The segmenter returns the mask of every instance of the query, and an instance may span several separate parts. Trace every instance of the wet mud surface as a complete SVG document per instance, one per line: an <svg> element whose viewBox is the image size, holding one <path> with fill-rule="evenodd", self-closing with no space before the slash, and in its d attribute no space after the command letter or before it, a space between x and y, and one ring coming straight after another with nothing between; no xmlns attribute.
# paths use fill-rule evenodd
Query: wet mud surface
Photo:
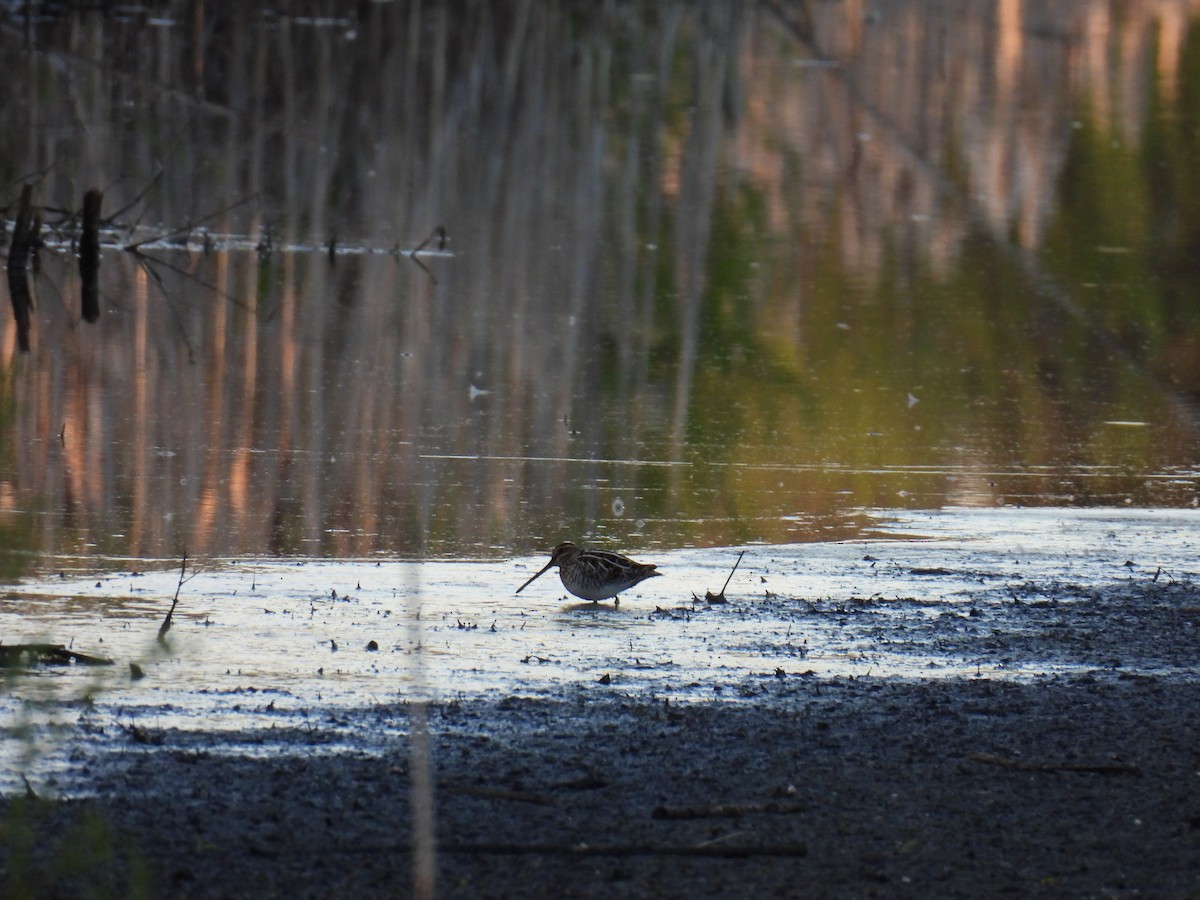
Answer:
<svg viewBox="0 0 1200 900"><path fill-rule="evenodd" d="M1200 889L1200 734L1197 685L1117 676L1052 678L1028 685L989 681L891 682L867 678L820 684L798 679L770 683L758 703L673 705L585 691L557 701L518 699L443 704L432 709L439 895L453 897L578 896L1056 897L1073 896L1195 896ZM411 890L413 807L407 737L359 752L324 753L321 727L236 735L237 742L261 746L260 757L226 752L232 736L131 732L117 763L97 773L93 798L53 803L7 802L6 830L24 821L31 849L6 858L9 895L84 892L121 894L142 883L155 896L397 896ZM404 707L379 707L348 714L393 728L409 715Z"/></svg>
<svg viewBox="0 0 1200 900"><path fill-rule="evenodd" d="M55 701L63 717L54 767L29 782L39 800L10 785L2 803L0 861L3 896L407 896L413 892L420 826L432 828L438 896L1180 897L1200 896L1200 590L1193 566L1194 518L1178 513L1126 519L1122 537L1137 536L1136 553L1121 552L1110 519L1018 521L964 538L963 522L926 521L923 541L754 549L723 605L695 605L661 598L633 597L616 610L551 604L543 618L475 604L462 589L428 629L427 678L441 689L422 707L409 688L384 690L405 653L385 644L362 673L353 670L358 632L336 654L313 633L314 655L289 644L300 674L263 661L250 680L187 665L186 657L238 640L255 647L252 631L192 622L211 644L188 643L185 618L174 657L146 661L144 681ZM385 619L362 580L358 602L327 607L324 627L343 635L354 621ZM682 552L667 557L673 577L716 590L726 574ZM282 586L270 601L272 638L301 628ZM515 587L529 562L473 570ZM36 679L9 679L9 695L34 706ZM424 765L432 772L432 820L419 814ZM427 710L428 755L420 751L420 710ZM217 597L206 614L216 623L228 612ZM459 627L468 612L485 627ZM329 679L333 658L346 678ZM40 771L26 758L14 772Z"/></svg>

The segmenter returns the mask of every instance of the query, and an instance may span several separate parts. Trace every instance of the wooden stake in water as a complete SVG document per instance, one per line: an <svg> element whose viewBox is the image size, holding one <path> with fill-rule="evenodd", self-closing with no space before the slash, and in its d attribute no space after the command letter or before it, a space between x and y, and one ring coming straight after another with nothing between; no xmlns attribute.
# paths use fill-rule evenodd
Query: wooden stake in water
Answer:
<svg viewBox="0 0 1200 900"><path fill-rule="evenodd" d="M82 286L82 318L88 322L94 322L98 320L100 313L98 278L100 259L99 230L101 219L102 191L93 188L85 194L83 206L82 228L79 246L79 268Z"/></svg>
<svg viewBox="0 0 1200 900"><path fill-rule="evenodd" d="M16 326L19 351L25 353L30 351L30 340L32 300L28 280L28 261L30 249L31 224L32 218L31 185L25 185L22 191L10 246L7 267L7 276L11 303Z"/></svg>

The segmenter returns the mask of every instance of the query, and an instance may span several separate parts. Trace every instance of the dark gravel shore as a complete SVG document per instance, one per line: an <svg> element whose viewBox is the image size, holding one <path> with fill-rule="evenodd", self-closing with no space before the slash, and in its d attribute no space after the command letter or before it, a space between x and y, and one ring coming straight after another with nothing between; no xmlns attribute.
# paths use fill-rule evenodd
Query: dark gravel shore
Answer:
<svg viewBox="0 0 1200 900"><path fill-rule="evenodd" d="M770 896L843 897L1200 897L1200 685L1110 672L1017 684L991 680L908 682L864 678L829 681L793 676L760 682L757 698L679 706L612 694L598 684L557 700L512 698L443 704L431 708L439 897L617 897ZM410 749L401 727L412 711L404 706L375 706L356 713L365 732L386 725L392 739L330 754L322 728L215 734L131 730L94 769L96 795L88 799L4 802L3 896L406 896L412 893Z"/></svg>

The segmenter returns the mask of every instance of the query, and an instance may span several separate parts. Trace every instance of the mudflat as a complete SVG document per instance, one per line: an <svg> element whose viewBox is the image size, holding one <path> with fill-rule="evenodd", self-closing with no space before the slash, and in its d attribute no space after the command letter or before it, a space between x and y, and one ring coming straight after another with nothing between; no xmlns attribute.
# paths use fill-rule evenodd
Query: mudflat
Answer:
<svg viewBox="0 0 1200 900"><path fill-rule="evenodd" d="M414 706L380 704L337 713L311 727L210 732L134 727L95 737L110 747L85 799L3 800L4 896L405 896L414 890L414 773L431 764L437 895L449 897L573 896L582 897L800 896L813 897L1183 897L1200 895L1200 685L1187 679L1130 673L1116 665L1085 674L1051 675L1020 682L987 678L923 680L862 676L827 680L793 672L747 680L738 696L680 704L628 695L599 684L566 688L558 699L509 697L432 704L427 710L428 755L414 754L410 728ZM1166 585L1193 649L1200 612L1193 587ZM350 716L363 742L331 752L326 724L345 725ZM1156 641L1155 631L1124 628L1123 641L1137 640Z"/></svg>

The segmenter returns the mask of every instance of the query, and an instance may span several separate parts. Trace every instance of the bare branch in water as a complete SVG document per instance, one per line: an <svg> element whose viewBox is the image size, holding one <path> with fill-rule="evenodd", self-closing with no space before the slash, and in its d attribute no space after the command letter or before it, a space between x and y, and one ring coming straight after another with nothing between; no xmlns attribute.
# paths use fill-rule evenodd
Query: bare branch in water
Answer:
<svg viewBox="0 0 1200 900"><path fill-rule="evenodd" d="M116 221L125 213L140 203L158 184L162 180L164 173L161 168L148 185L128 204L108 217L104 220L106 224L110 224Z"/></svg>
<svg viewBox="0 0 1200 900"><path fill-rule="evenodd" d="M444 227L440 225L435 228L431 234L416 247L406 254L410 260L414 262L428 275L435 286L439 283L431 270L417 257L419 253L436 238L438 251L444 250L448 240L448 236Z"/></svg>
<svg viewBox="0 0 1200 900"><path fill-rule="evenodd" d="M140 252L134 252L134 258L138 260L139 264L146 273L148 277L152 279L164 296L169 301L170 297L161 276L150 264L151 258ZM181 337L187 351L189 364L195 364L195 352L185 326L173 304L168 302L168 307L176 324L179 329Z"/></svg>
<svg viewBox="0 0 1200 900"><path fill-rule="evenodd" d="M438 240L437 251L443 251L448 241L448 237L444 226L438 225L429 236L410 252L409 256L414 256L421 251L436 237Z"/></svg>
<svg viewBox="0 0 1200 900"><path fill-rule="evenodd" d="M183 235L188 235L203 224L221 216L238 207L246 204L258 198L257 192L248 196L199 219L188 223L174 230L123 246L122 249L128 252L134 251L146 244L165 240Z"/></svg>
<svg viewBox="0 0 1200 900"><path fill-rule="evenodd" d="M718 594L714 594L710 591L706 591L705 598L706 602L713 604L722 604L727 602L724 594L746 551L742 550L739 554L735 563L721 590ZM694 599L700 599L693 594Z"/></svg>
<svg viewBox="0 0 1200 900"><path fill-rule="evenodd" d="M187 553L185 549L181 562L180 572L174 597L170 609L166 615L159 629L157 638L160 643L165 643L165 637L172 625L172 618L178 602L180 590L185 582L190 579L186 577Z"/></svg>

